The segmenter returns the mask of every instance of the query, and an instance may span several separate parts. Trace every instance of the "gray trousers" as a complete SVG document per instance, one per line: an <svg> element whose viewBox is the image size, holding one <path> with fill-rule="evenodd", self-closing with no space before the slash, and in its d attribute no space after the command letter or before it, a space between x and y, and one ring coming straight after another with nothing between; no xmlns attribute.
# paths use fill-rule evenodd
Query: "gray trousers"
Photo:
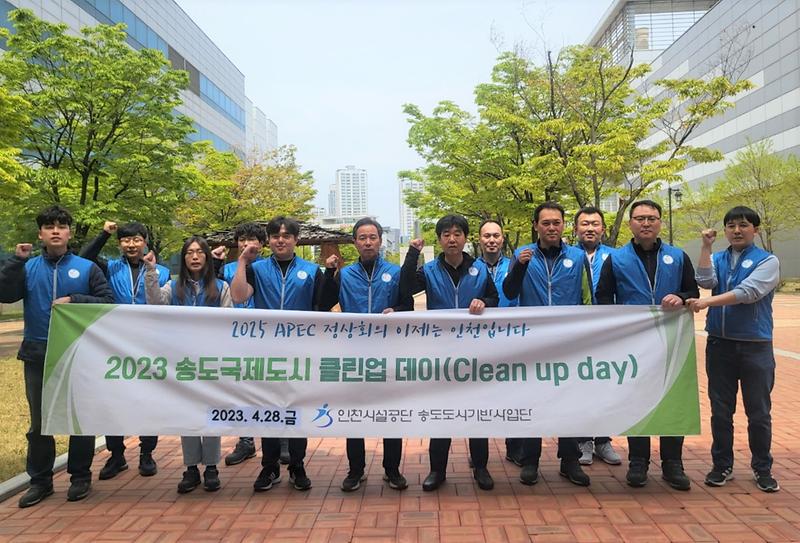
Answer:
<svg viewBox="0 0 800 543"><path fill-rule="evenodd" d="M217 465L221 456L221 437L217 436L181 436L181 442L183 457L183 462L185 466L191 466L200 464L207 465Z"/></svg>

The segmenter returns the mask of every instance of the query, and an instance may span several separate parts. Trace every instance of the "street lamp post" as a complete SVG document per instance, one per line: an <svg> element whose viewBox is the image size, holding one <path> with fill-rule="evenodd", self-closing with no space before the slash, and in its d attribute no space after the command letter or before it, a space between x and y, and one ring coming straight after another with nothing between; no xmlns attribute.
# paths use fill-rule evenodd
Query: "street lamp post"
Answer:
<svg viewBox="0 0 800 543"><path fill-rule="evenodd" d="M682 193L680 188L674 188L670 186L667 191L668 193L668 203L669 225L669 244L673 246L673 208L672 203L674 194L676 204L681 204Z"/></svg>

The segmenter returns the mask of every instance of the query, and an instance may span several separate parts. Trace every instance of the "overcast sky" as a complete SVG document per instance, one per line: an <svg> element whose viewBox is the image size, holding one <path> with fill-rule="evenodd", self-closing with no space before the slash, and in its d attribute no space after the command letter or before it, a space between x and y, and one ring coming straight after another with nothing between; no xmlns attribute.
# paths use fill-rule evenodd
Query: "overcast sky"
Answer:
<svg viewBox="0 0 800 543"><path fill-rule="evenodd" d="M180 5L245 75L247 95L278 125L279 144L296 144L300 166L313 171L318 192L317 205L327 208L327 194L337 169L351 164L369 171L369 209L385 226L399 226L397 171L422 166L422 160L405 143L409 126L402 112L403 103L415 103L427 113L441 100L451 100L473 111L473 87L488 80L499 52L523 43L532 56L541 57L542 51L585 41L609 6L612 0L348 0L177 0Z"/></svg>

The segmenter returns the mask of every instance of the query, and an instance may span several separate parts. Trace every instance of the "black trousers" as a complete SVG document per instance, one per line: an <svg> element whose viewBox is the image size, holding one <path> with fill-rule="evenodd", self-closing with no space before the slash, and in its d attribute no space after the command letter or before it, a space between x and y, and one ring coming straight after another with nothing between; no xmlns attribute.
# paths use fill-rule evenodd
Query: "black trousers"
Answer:
<svg viewBox="0 0 800 543"><path fill-rule="evenodd" d="M115 456L122 456L126 448L124 444L124 436L106 436L105 438L107 449ZM158 436L140 436L140 454L151 453L157 448Z"/></svg>
<svg viewBox="0 0 800 543"><path fill-rule="evenodd" d="M445 474L450 452L451 438L430 438L429 448L430 470ZM469 438L469 450L474 468L486 468L488 461L489 447L488 438Z"/></svg>
<svg viewBox="0 0 800 543"><path fill-rule="evenodd" d="M681 461L682 457L682 448L684 436L660 436L660 456L661 460L674 460ZM650 460L650 443L651 439L648 435L643 437L628 437L629 453L629 460L638 459L648 461Z"/></svg>
<svg viewBox="0 0 800 543"><path fill-rule="evenodd" d="M517 449L521 448L521 444L522 438L506 438L505 441L506 451L506 455L510 456L516 452L517 452Z"/></svg>
<svg viewBox="0 0 800 543"><path fill-rule="evenodd" d="M382 464L386 473L393 473L398 472L402 454L402 439L396 438L383 438L384 457ZM346 441L346 448L350 471L363 473L365 468L365 443L364 439L358 438L348 438Z"/></svg>
<svg viewBox="0 0 800 543"><path fill-rule="evenodd" d="M278 466L280 455L280 438L261 438L262 458L261 462L263 467L273 467ZM307 446L307 438L288 438L290 458L289 468L303 467Z"/></svg>
<svg viewBox="0 0 800 543"><path fill-rule="evenodd" d="M523 466L527 466L538 465L541 456L542 446L542 438L522 438L522 457L521 461ZM577 461L580 457L580 453L577 438L566 438L558 437L558 444L557 457L564 461Z"/></svg>
<svg viewBox="0 0 800 543"><path fill-rule="evenodd" d="M52 486L53 469L55 458L55 441L52 435L41 435L42 417L41 413L44 358L24 362L24 374L26 393L31 421L29 430L26 435L28 443L26 462L26 471L30 477L32 486ZM91 480L91 467L95 446L95 436L70 436L69 442L67 470L71 477L72 482Z"/></svg>

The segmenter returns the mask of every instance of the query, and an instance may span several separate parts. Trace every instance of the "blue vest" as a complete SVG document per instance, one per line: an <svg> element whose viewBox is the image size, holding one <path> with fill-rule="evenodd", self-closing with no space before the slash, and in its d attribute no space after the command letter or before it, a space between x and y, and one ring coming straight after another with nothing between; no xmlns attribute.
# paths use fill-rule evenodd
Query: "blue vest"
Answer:
<svg viewBox="0 0 800 543"><path fill-rule="evenodd" d="M587 265L585 253L581 249L564 244L561 245L561 251L552 264L552 270L538 244L530 244L517 249L514 256L519 259L519 253L526 248L532 249L533 254L526 271L519 297L519 305L527 306L583 305L582 279L584 270Z"/></svg>
<svg viewBox="0 0 800 543"><path fill-rule="evenodd" d="M358 262L344 268L340 271L340 286L339 301L343 312L356 313L380 313L385 309L397 305L399 298L399 287L400 267L377 258L374 264L371 276L367 275L363 266Z"/></svg>
<svg viewBox="0 0 800 543"><path fill-rule="evenodd" d="M490 278L485 262L474 260L467 273L460 277L458 285L454 285L453 281L440 259L436 258L423 266L426 282L426 289L427 309L443 309L468 308L473 299L481 297L485 292L486 285Z"/></svg>
<svg viewBox="0 0 800 543"><path fill-rule="evenodd" d="M232 282L238 267L238 260L236 260L224 265L223 270L223 276L225 281L230 285ZM245 303L234 303L233 307L240 308L254 308L253 297L251 296ZM264 257L258 256L254 262L262 261Z"/></svg>
<svg viewBox="0 0 800 543"><path fill-rule="evenodd" d="M771 340L773 331L772 302L774 291L754 303L730 305L718 307L709 307L707 316L706 329L709 335L730 339L753 340ZM713 289L712 294L717 295L731 291L743 281L763 262L772 255L761 248L752 245L743 251L733 269L731 271L731 248L713 254L713 261L718 285Z"/></svg>
<svg viewBox="0 0 800 543"><path fill-rule="evenodd" d="M615 251L612 257L612 267L616 283L616 303L622 305L659 305L666 295L679 292L681 287L684 252L678 249L662 242L658 252L655 279L655 284L651 286L648 274L631 241Z"/></svg>
<svg viewBox="0 0 800 543"><path fill-rule="evenodd" d="M126 258L122 258L109 260L107 267L107 277L114 296L114 302L118 304L146 304L144 280L145 271L143 262L141 263L136 285L133 285L131 268ZM162 287L170 280L170 274L169 269L161 265L157 265L157 269L159 277L159 286Z"/></svg>
<svg viewBox="0 0 800 543"><path fill-rule="evenodd" d="M501 255L500 258L490 274L491 275L499 296L499 300L498 307L514 307L518 306L518 298L510 300L506 297L502 289L502 285L508 273L509 265L511 261L508 257ZM477 260L486 264L485 260L481 256ZM487 264L487 271L489 270L489 266Z"/></svg>
<svg viewBox="0 0 800 543"><path fill-rule="evenodd" d="M614 255L615 249L607 245L600 243L595 250L594 256L591 262L592 288L595 293L601 273L602 267L609 255ZM583 249L582 245L580 243L575 246L578 248Z"/></svg>
<svg viewBox="0 0 800 543"><path fill-rule="evenodd" d="M260 309L313 310L316 273L320 270L318 265L295 256L287 269L285 278L276 259L272 257L253 263L252 268L257 286L253 298L255 307Z"/></svg>
<svg viewBox="0 0 800 543"><path fill-rule="evenodd" d="M207 302L205 298L204 282L201 279L199 291L196 296L191 284L184 291L184 299L183 303L179 300L176 292L177 280L172 280L170 284L172 293L172 297L171 304L181 306L198 306L219 307L221 299L221 294L225 284L223 280L215 278L217 289L219 294L216 300Z"/></svg>
<svg viewBox="0 0 800 543"><path fill-rule="evenodd" d="M52 303L55 299L73 294L91 294L89 280L90 272L95 263L71 253L65 253L58 261L50 261L42 255L29 259L25 264L24 329L24 338L29 340L42 341L47 341Z"/></svg>

